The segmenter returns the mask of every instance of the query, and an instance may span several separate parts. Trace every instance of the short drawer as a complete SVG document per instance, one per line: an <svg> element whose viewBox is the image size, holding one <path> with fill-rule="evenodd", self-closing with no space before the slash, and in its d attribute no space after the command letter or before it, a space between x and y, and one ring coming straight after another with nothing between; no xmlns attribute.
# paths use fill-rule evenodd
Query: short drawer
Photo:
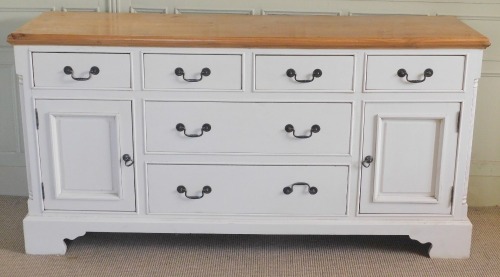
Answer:
<svg viewBox="0 0 500 277"><path fill-rule="evenodd" d="M195 89L200 90L242 90L242 55L213 55L191 54L151 54L144 54L143 60L144 66L144 88L156 90L166 89L185 90Z"/></svg>
<svg viewBox="0 0 500 277"><path fill-rule="evenodd" d="M130 54L124 53L58 53L36 52L32 54L33 70L33 86L36 88L63 88L86 89L131 89L131 63Z"/></svg>
<svg viewBox="0 0 500 277"><path fill-rule="evenodd" d="M145 105L146 139L146 150L149 154L153 152L202 153L243 153L266 154L300 154L323 155L346 155L350 153L351 117L352 103L241 103L219 102L171 102L147 101Z"/></svg>
<svg viewBox="0 0 500 277"><path fill-rule="evenodd" d="M331 56L327 55L323 56L293 55L295 56L270 55L256 55L255 60L255 91L277 91L281 92L300 91L339 92L352 92L354 80L354 56Z"/></svg>
<svg viewBox="0 0 500 277"><path fill-rule="evenodd" d="M449 92L463 91L464 87L464 82L465 64L466 60L465 56L394 56L368 55L367 60L365 87L365 91L375 91L379 92L390 91L399 91L406 92L410 91Z"/></svg>
<svg viewBox="0 0 500 277"><path fill-rule="evenodd" d="M147 164L148 201L149 213L154 214L181 213L216 214L257 214L306 215L329 216L346 214L346 205L348 181L348 166L315 166L249 165L183 165Z"/></svg>

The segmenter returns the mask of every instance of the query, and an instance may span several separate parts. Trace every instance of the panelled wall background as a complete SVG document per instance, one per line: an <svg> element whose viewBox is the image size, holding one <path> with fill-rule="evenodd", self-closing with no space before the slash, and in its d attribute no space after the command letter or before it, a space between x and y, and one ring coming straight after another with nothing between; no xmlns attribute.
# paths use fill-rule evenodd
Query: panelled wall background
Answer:
<svg viewBox="0 0 500 277"><path fill-rule="evenodd" d="M462 21L478 30L490 38L492 46L486 50L483 65L483 73L479 88L469 192L469 204L477 206L500 205L500 0L369 0L365 1L355 0L206 0L90 0L83 1L72 0L0 0L0 194L23 195L27 194L22 137L19 118L19 105L12 47L5 42L7 35L25 22L45 11L65 11L147 13L230 13L250 15L292 15L297 14L310 15L352 16L375 15L421 15L430 16L449 15L458 16Z"/></svg>

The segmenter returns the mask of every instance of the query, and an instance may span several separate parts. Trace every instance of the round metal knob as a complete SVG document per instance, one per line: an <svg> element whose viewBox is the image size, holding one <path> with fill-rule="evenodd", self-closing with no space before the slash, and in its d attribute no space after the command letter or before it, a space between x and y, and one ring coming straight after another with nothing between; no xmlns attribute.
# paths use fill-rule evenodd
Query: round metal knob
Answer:
<svg viewBox="0 0 500 277"><path fill-rule="evenodd" d="M368 168L371 164L373 161L373 157L371 156L366 156L362 162L362 166L366 168Z"/></svg>

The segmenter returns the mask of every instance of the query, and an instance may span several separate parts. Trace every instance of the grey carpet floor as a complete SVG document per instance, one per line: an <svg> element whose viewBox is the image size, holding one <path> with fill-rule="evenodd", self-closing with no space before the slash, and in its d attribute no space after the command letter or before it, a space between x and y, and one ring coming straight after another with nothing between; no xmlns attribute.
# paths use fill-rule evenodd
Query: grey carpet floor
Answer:
<svg viewBox="0 0 500 277"><path fill-rule="evenodd" d="M67 255L61 256L36 256L24 254L22 220L27 212L26 199L22 197L0 196L0 276L180 276L360 276L500 276L500 207L470 209L469 216L474 225L472 252L471 258L464 260L452 260L430 259L427 255L428 245L423 245L404 236L268 236L246 235L186 235L164 234L125 234L89 233L69 243Z"/></svg>

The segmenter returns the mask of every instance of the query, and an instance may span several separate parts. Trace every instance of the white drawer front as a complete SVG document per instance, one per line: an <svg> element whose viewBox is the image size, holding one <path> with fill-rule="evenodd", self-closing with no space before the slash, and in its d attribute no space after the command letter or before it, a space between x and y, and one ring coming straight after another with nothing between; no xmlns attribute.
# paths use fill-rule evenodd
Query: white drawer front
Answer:
<svg viewBox="0 0 500 277"><path fill-rule="evenodd" d="M237 165L172 165L148 164L147 169L149 212L154 214L179 213L242 214L273 214L296 215L314 215L325 216L346 214L346 206L348 171L348 166L283 166L279 165L263 166ZM306 185L294 185L291 194L284 194L284 187L290 187L296 183L305 183L317 189L317 194L311 194ZM212 191L207 194L201 193L204 186L209 186ZM184 186L186 193L178 193L178 186ZM190 199L185 196L192 197L204 196L199 199Z"/></svg>
<svg viewBox="0 0 500 277"><path fill-rule="evenodd" d="M444 91L463 91L464 87L465 56L382 56L375 55L367 57L367 61L365 91ZM432 76L426 77L424 74L427 69L432 69ZM399 69L403 69L407 73L401 72L401 78L398 74Z"/></svg>
<svg viewBox="0 0 500 277"><path fill-rule="evenodd" d="M255 91L310 91L333 92L352 92L354 79L354 56L330 56L326 55L320 56L309 56L305 55L299 56L263 55L256 55L255 60ZM315 70L321 71L321 77L313 77ZM286 72L292 69L295 75L288 76Z"/></svg>
<svg viewBox="0 0 500 277"><path fill-rule="evenodd" d="M352 103L238 103L216 102L163 102L147 101L145 105L146 129L146 152L212 153L252 153L285 154L342 155L350 154L351 114ZM296 136L312 136L308 138L295 138L292 132L287 132L284 127L289 124L293 125ZM211 130L202 134L203 124L210 124ZM186 134L176 128L180 122L184 125ZM315 133L310 132L314 124L319 126L319 132ZM199 137L189 137L185 135L193 135L203 135Z"/></svg>
<svg viewBox="0 0 500 277"><path fill-rule="evenodd" d="M210 55L188 54L144 54L144 89L173 89L180 90L185 89L228 90L242 90L242 55ZM205 68L209 69L209 74L204 73L202 77L202 72ZM179 76L180 72L176 73L176 69L181 69L184 74Z"/></svg>
<svg viewBox="0 0 500 277"><path fill-rule="evenodd" d="M39 88L59 88L92 89L131 89L131 73L130 54L100 53L54 53L36 52L32 54L33 62L33 69L34 87ZM65 67L71 67L73 75L65 73ZM98 74L89 74L93 67L98 68Z"/></svg>

